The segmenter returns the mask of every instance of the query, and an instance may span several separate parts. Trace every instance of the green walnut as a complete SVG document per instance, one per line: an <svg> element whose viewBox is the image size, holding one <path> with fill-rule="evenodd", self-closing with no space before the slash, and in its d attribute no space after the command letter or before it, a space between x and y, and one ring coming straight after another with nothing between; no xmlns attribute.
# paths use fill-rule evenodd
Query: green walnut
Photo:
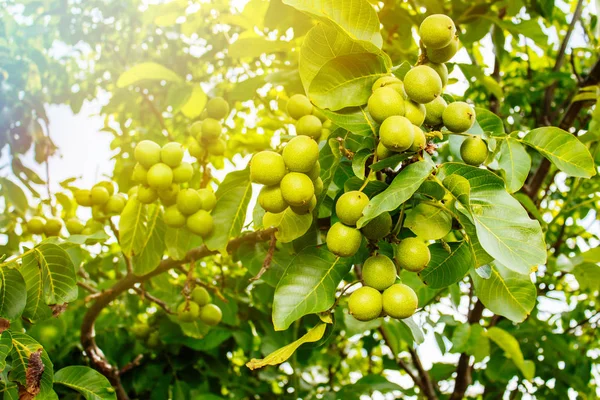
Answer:
<svg viewBox="0 0 600 400"><path fill-rule="evenodd" d="M360 247L362 240L362 234L358 229L347 226L340 222L338 222L331 226L327 234L326 240L328 249L334 254L341 257L349 257L354 255Z"/></svg>
<svg viewBox="0 0 600 400"><path fill-rule="evenodd" d="M184 156L184 150L183 146L179 143L175 142L171 142L164 145L161 149L161 161L165 164L172 168L179 166Z"/></svg>
<svg viewBox="0 0 600 400"><path fill-rule="evenodd" d="M395 152L401 152L410 148L414 140L414 132L413 125L406 117L400 116L393 116L388 118L381 124L379 132L380 142L389 149Z"/></svg>
<svg viewBox="0 0 600 400"><path fill-rule="evenodd" d="M409 150L414 152L418 152L424 149L427 143L426 137L425 134L419 126L413 125L414 135L414 139L412 144Z"/></svg>
<svg viewBox="0 0 600 400"><path fill-rule="evenodd" d="M453 56L457 53L459 46L459 42L458 37L454 36L448 45L439 49L427 49L427 56L429 61L439 64L447 62L451 60Z"/></svg>
<svg viewBox="0 0 600 400"><path fill-rule="evenodd" d="M258 196L258 202L263 209L269 212L274 213L281 213L287 209L288 205L283 196L279 185L274 185L272 186L264 186L261 190Z"/></svg>
<svg viewBox="0 0 600 400"><path fill-rule="evenodd" d="M319 196L322 192L324 188L324 184L321 178L320 177L313 181L314 187L314 192L316 196Z"/></svg>
<svg viewBox="0 0 600 400"><path fill-rule="evenodd" d="M173 181L173 173L171 168L167 165L163 163L158 163L149 168L147 176L148 185L153 188L158 190L163 189L168 189L172 185Z"/></svg>
<svg viewBox="0 0 600 400"><path fill-rule="evenodd" d="M146 186L140 185L137 192L137 197L140 202L144 204L149 204L155 202L158 198L158 194L156 190L152 188Z"/></svg>
<svg viewBox="0 0 600 400"><path fill-rule="evenodd" d="M91 195L92 205L97 205L101 206L105 205L108 201L110 197L110 193L109 192L104 186L96 185L91 189Z"/></svg>
<svg viewBox="0 0 600 400"><path fill-rule="evenodd" d="M40 234L44 233L44 229L46 222L42 217L35 216L30 219L27 223L27 228L30 233L35 234Z"/></svg>
<svg viewBox="0 0 600 400"><path fill-rule="evenodd" d="M291 96L287 104L287 112L290 117L297 120L304 116L312 114L313 110L313 106L310 101L306 96L300 94L296 94Z"/></svg>
<svg viewBox="0 0 600 400"><path fill-rule="evenodd" d="M148 140L143 140L137 144L134 150L134 157L136 161L146 168L149 168L160 161L161 147L156 143L152 141Z"/></svg>
<svg viewBox="0 0 600 400"><path fill-rule="evenodd" d="M287 143L283 150L282 156L285 164L290 171L308 173L313 168L319 157L319 151L318 144L311 138L307 136L296 136Z"/></svg>
<svg viewBox="0 0 600 400"><path fill-rule="evenodd" d="M200 312L200 307L196 303L189 301L181 302L177 308L177 316L179 321L183 323L188 323L193 322L199 318Z"/></svg>
<svg viewBox="0 0 600 400"><path fill-rule="evenodd" d="M443 113L447 106L446 101L441 95L431 102L425 104L426 113L425 116L425 124L429 126L440 126L443 122L442 117Z"/></svg>
<svg viewBox="0 0 600 400"><path fill-rule="evenodd" d="M210 303L212 299L211 298L210 294L208 292L205 288L200 286L196 286L193 290L191 294L191 297L193 301L201 307L202 307Z"/></svg>
<svg viewBox="0 0 600 400"><path fill-rule="evenodd" d="M186 224L186 217L179 209L177 205L171 205L165 209L163 216L163 220L167 226L175 228L183 228Z"/></svg>
<svg viewBox="0 0 600 400"><path fill-rule="evenodd" d="M488 151L486 143L478 136L476 137L471 137L464 140L460 148L460 152L462 160L468 165L477 166L481 165L487 159L488 155Z"/></svg>
<svg viewBox="0 0 600 400"><path fill-rule="evenodd" d="M383 305L382 294L377 290L367 286L363 286L352 293L349 298L348 305L349 313L356 319L360 321L369 321L378 318L382 311Z"/></svg>
<svg viewBox="0 0 600 400"><path fill-rule="evenodd" d="M467 132L474 124L476 116L474 108L464 102L453 102L446 107L442 115L442 119L445 127L452 132L457 133Z"/></svg>
<svg viewBox="0 0 600 400"><path fill-rule="evenodd" d="M402 284L394 284L383 292L382 299L383 311L392 318L401 319L408 318L414 314L418 306L418 298L413 289L406 285Z"/></svg>
<svg viewBox="0 0 600 400"><path fill-rule="evenodd" d="M389 117L394 116L403 116L405 113L405 102L402 96L395 90L389 87L384 86L375 90L368 100L368 110L373 119L380 124Z"/></svg>
<svg viewBox="0 0 600 400"><path fill-rule="evenodd" d="M410 100L405 103L405 117L413 124L417 126L421 126L425 120L426 110L425 105L423 104L416 103Z"/></svg>
<svg viewBox="0 0 600 400"><path fill-rule="evenodd" d="M440 78L442 82L442 87L446 87L448 80L448 69L445 63L434 63L430 61L426 61L424 65L428 66L436 71L440 77Z"/></svg>
<svg viewBox="0 0 600 400"><path fill-rule="evenodd" d="M212 142L208 143L206 149L208 153L214 156L221 156L225 154L226 149L226 145L225 141L220 138Z"/></svg>
<svg viewBox="0 0 600 400"><path fill-rule="evenodd" d="M165 189L161 189L157 191L158 196L163 204L167 206L171 205L176 204L177 198L181 188L179 184L173 183L169 188Z"/></svg>
<svg viewBox="0 0 600 400"><path fill-rule="evenodd" d="M173 171L173 183L184 183L190 181L193 175L194 170L192 165L187 162L181 162L177 167L173 168L172 173ZM148 181L140 182L141 183L145 183Z"/></svg>
<svg viewBox="0 0 600 400"><path fill-rule="evenodd" d="M404 99L408 99L405 91L403 82L395 76L386 76L380 78L376 80L372 86L372 90L373 92L379 88L384 87L392 88L400 94Z"/></svg>
<svg viewBox="0 0 600 400"><path fill-rule="evenodd" d="M409 70L405 76L404 85L406 92L409 98L417 103L424 104L432 101L441 95L442 89L442 82L437 72L431 68L425 65L419 65Z"/></svg>
<svg viewBox="0 0 600 400"><path fill-rule="evenodd" d="M209 141L213 141L219 138L222 132L222 127L221 123L217 120L213 118L207 118L202 121L201 131L203 131L201 135L203 140Z"/></svg>
<svg viewBox="0 0 600 400"><path fill-rule="evenodd" d="M320 176L321 168L320 163L318 160L311 169L311 170L306 173L309 177L310 179L314 181L318 179Z"/></svg>
<svg viewBox="0 0 600 400"><path fill-rule="evenodd" d="M309 214L310 213L315 209L317 204L317 200L315 195L313 195L309 202L306 204L302 206L292 206L290 207L293 212L299 215Z"/></svg>
<svg viewBox="0 0 600 400"><path fill-rule="evenodd" d="M362 217L364 208L369 204L369 199L367 195L359 191L350 191L340 196L336 203L335 207L337 216L342 223L346 225L352 226L356 225L357 221Z"/></svg>
<svg viewBox="0 0 600 400"><path fill-rule="evenodd" d="M201 207L203 210L210 211L214 209L216 205L217 201L216 194L209 188L202 188L197 191L199 195L201 200Z"/></svg>
<svg viewBox="0 0 600 400"><path fill-rule="evenodd" d="M386 289L395 283L397 275L396 267L393 261L385 255L377 255L368 258L363 264L362 275L364 284L377 290L382 291Z"/></svg>
<svg viewBox="0 0 600 400"><path fill-rule="evenodd" d="M176 201L177 207L182 214L186 215L190 215L196 212L201 209L202 205L202 200L199 193L196 190L188 188L189 189L183 189L178 192Z"/></svg>
<svg viewBox="0 0 600 400"><path fill-rule="evenodd" d="M321 136L322 130L322 122L317 116L313 115L306 115L297 120L296 125L296 134L300 136L307 136L318 141Z"/></svg>
<svg viewBox="0 0 600 400"><path fill-rule="evenodd" d="M382 160L394 155L395 154L392 150L388 149L380 140L376 148L376 156L378 160Z"/></svg>
<svg viewBox="0 0 600 400"><path fill-rule="evenodd" d="M65 223L66 227L68 231L71 235L77 235L82 233L85 228L85 226L79 219L75 218L69 218Z"/></svg>
<svg viewBox="0 0 600 400"><path fill-rule="evenodd" d="M314 184L307 175L296 172L291 172L284 176L280 184L281 193L286 203L287 203L291 206L301 207L309 203L314 194Z"/></svg>
<svg viewBox="0 0 600 400"><path fill-rule="evenodd" d="M429 248L423 241L417 238L405 238L397 245L395 258L398 265L400 268L413 272L419 272L425 268L429 262L431 257Z"/></svg>
<svg viewBox="0 0 600 400"><path fill-rule="evenodd" d="M226 100L221 97L216 97L209 100L206 105L206 110L208 117L218 120L224 119L229 113L230 109L229 105Z"/></svg>
<svg viewBox="0 0 600 400"><path fill-rule="evenodd" d="M63 226L63 223L61 219L53 217L51 217L46 219L46 222L43 229L46 236L58 236Z"/></svg>
<svg viewBox="0 0 600 400"><path fill-rule="evenodd" d="M137 163L136 163L133 170L132 175L131 177L133 181L137 183L146 185L147 183L147 169L142 166L141 164Z"/></svg>
<svg viewBox="0 0 600 400"><path fill-rule="evenodd" d="M440 49L448 45L455 36L456 34L456 28L452 19L446 15L442 14L433 14L424 19L419 28L419 35L424 45L429 49Z"/></svg>
<svg viewBox="0 0 600 400"><path fill-rule="evenodd" d="M191 215L187 218L186 225L191 232L200 236L203 238L207 237L213 231L214 225L213 217L205 210L200 210L195 213Z"/></svg>
<svg viewBox="0 0 600 400"><path fill-rule="evenodd" d="M222 311L217 305L213 304L208 304L201 308L199 317L202 322L210 326L214 326L220 323L222 319Z"/></svg>
<svg viewBox="0 0 600 400"><path fill-rule="evenodd" d="M127 201L123 194L118 193L110 197L106 203L104 207L105 213L112 215L120 215L123 210L125 206Z"/></svg>
<svg viewBox="0 0 600 400"><path fill-rule="evenodd" d="M362 234L370 241L378 241L382 239L391 233L392 225L392 219L391 215L387 212L379 215L370 221L364 226L361 229Z"/></svg>
<svg viewBox="0 0 600 400"><path fill-rule="evenodd" d="M80 189L82 190L77 190L74 195L76 201L78 205L86 207L91 207L92 205L91 191L86 189Z"/></svg>
<svg viewBox="0 0 600 400"><path fill-rule="evenodd" d="M282 156L274 151L262 151L253 155L250 165L250 174L252 182L265 185L278 185L286 173L286 167Z"/></svg>

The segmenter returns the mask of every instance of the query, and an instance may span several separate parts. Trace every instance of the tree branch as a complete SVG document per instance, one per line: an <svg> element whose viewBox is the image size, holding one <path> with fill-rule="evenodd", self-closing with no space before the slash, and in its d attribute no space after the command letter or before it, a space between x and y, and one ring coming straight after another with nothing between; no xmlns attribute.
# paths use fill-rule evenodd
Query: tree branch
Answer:
<svg viewBox="0 0 600 400"><path fill-rule="evenodd" d="M422 388L425 396L430 400L437 400L438 398L434 388L434 386L427 370L424 369L417 353L413 348L409 346L409 351L419 375L420 379L422 383Z"/></svg>
<svg viewBox="0 0 600 400"><path fill-rule="evenodd" d="M97 295L94 302L84 316L80 333L80 338L83 348L93 367L107 377L115 389L119 400L127 400L128 396L120 380L120 370L110 363L95 342L95 323L102 310L123 293L133 288L135 284L144 282L175 267L218 253L203 245L189 251L182 260L176 260L169 258L162 260L156 269L149 273L141 276L130 274L117 281L113 287ZM232 252L244 243L264 241L269 239L275 228L270 228L264 230L248 233L230 241L227 247L227 252Z"/></svg>

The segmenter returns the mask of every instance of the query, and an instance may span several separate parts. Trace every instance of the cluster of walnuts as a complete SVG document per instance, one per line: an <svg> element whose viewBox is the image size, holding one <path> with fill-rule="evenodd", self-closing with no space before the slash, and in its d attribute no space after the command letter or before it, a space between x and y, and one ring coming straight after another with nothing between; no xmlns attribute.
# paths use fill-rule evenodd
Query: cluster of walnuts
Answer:
<svg viewBox="0 0 600 400"><path fill-rule="evenodd" d="M196 286L193 290L190 296L185 299L177 308L177 315L179 322L188 323L198 320L210 326L215 326L222 320L222 311L218 306L212 303L212 298L206 289L200 286Z"/></svg>

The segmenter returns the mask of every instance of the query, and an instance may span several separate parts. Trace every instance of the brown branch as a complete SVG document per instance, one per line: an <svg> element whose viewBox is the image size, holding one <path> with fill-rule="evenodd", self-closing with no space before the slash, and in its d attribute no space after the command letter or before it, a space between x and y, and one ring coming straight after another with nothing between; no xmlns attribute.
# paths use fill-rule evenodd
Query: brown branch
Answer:
<svg viewBox="0 0 600 400"><path fill-rule="evenodd" d="M269 270L276 247L277 239L274 231L271 235L271 241L270 239L269 249L265 258L262 266L260 270L256 276L253 277L248 281L253 282L259 280L265 272Z"/></svg>
<svg viewBox="0 0 600 400"><path fill-rule="evenodd" d="M134 287L135 284L144 282L175 267L218 253L218 251L209 250L205 244L189 251L182 260L176 260L169 258L162 260L156 269L149 273L141 276L130 274L117 281L113 287L98 294L95 301L84 315L80 333L80 338L85 354L90 360L93 367L107 377L115 389L119 400L127 400L128 396L121 382L119 369L110 363L95 342L95 322L101 312L123 293ZM227 248L227 252L232 252L245 242L255 242L264 241L270 238L274 228L245 234L235 239L230 240Z"/></svg>
<svg viewBox="0 0 600 400"><path fill-rule="evenodd" d="M120 370L118 375L122 375L127 372L140 365L142 360L143 360L143 354L139 354L136 358L127 364L122 368Z"/></svg>
<svg viewBox="0 0 600 400"><path fill-rule="evenodd" d="M420 388L423 392L423 384L421 381L405 361L396 356L396 354L393 354L394 359L398 364L407 374L413 380L414 384ZM387 346L391 349L391 347L389 343L389 339L385 332L385 330L380 326L379 331L383 338Z"/></svg>
<svg viewBox="0 0 600 400"><path fill-rule="evenodd" d="M77 284L80 287L93 294L96 294L100 292L87 283L78 281Z"/></svg>
<svg viewBox="0 0 600 400"><path fill-rule="evenodd" d="M168 314L175 314L167 304L162 300L152 295L143 289L144 288L133 287L132 289L137 293L139 294L142 299L147 300L156 304L160 307Z"/></svg>
<svg viewBox="0 0 600 400"><path fill-rule="evenodd" d="M167 136L170 141L174 141L174 138L166 125L164 118L161 112L157 109L155 105L150 98L146 94L142 92L142 96L149 106L152 112L156 117L163 131L167 132Z"/></svg>
<svg viewBox="0 0 600 400"><path fill-rule="evenodd" d="M409 346L408 350L409 350L415 366L418 372L422 385L423 392L427 399L432 400L437 400L438 398L434 388L434 386L428 371L424 369L417 352L411 347Z"/></svg>

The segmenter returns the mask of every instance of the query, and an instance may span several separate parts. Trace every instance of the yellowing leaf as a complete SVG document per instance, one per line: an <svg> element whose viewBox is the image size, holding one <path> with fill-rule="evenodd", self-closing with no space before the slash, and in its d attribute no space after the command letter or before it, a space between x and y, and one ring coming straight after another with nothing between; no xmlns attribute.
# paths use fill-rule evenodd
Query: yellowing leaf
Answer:
<svg viewBox="0 0 600 400"><path fill-rule="evenodd" d="M122 88L144 80L156 80L160 81L164 80L170 82L182 82L183 80L179 75L170 69L154 62L148 62L144 63L138 64L121 74L117 82L117 87Z"/></svg>

